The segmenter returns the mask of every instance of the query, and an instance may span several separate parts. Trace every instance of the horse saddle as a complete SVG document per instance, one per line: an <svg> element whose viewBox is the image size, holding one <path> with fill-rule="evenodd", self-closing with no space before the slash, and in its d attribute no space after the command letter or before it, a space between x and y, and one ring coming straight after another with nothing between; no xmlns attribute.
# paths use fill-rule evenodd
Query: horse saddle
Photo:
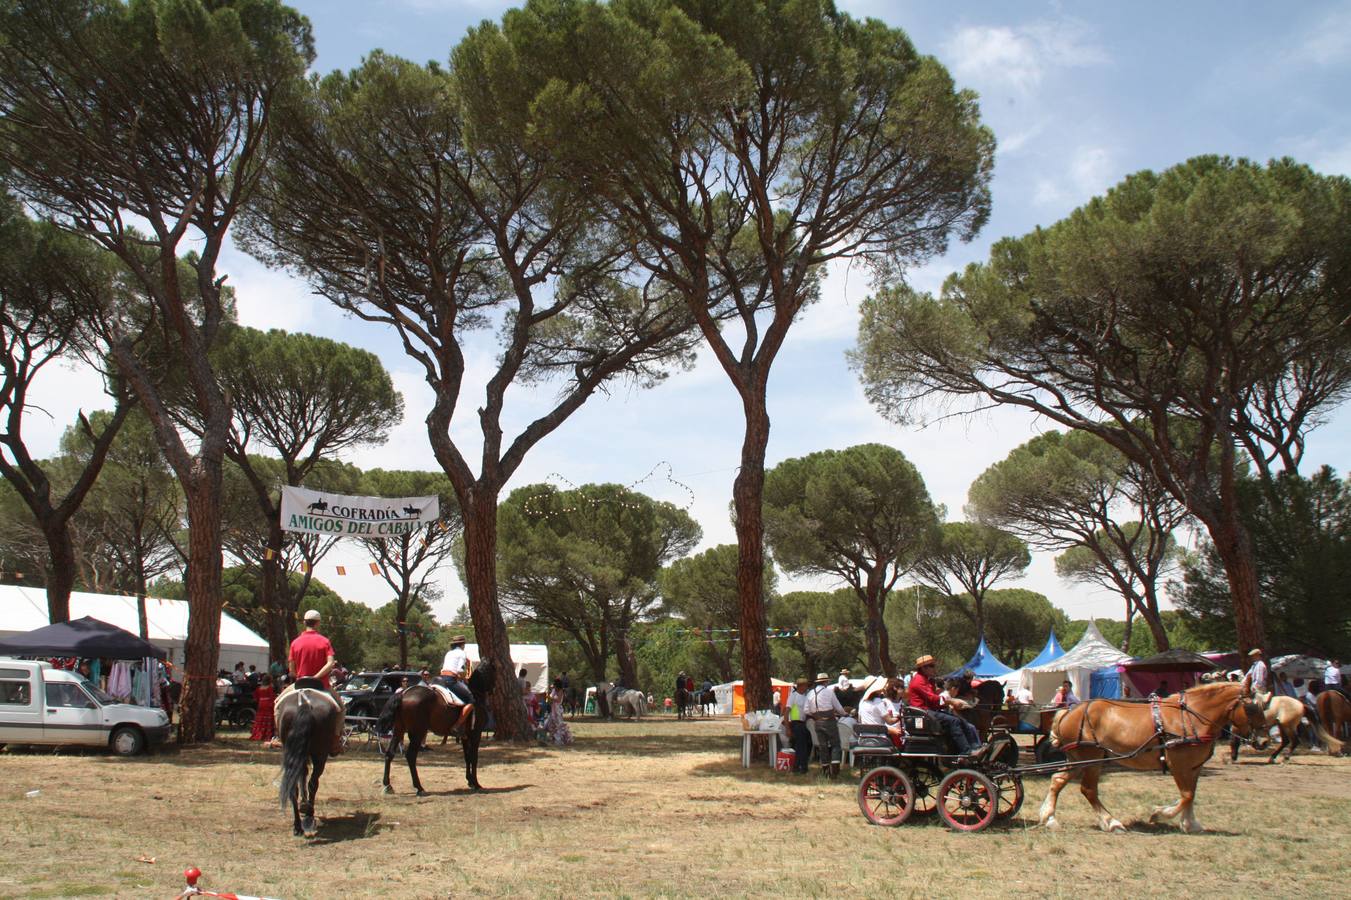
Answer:
<svg viewBox="0 0 1351 900"><path fill-rule="evenodd" d="M430 688L440 694L443 700L449 704L455 706L461 706L465 705L463 700L455 694L447 686L440 684L430 684Z"/></svg>

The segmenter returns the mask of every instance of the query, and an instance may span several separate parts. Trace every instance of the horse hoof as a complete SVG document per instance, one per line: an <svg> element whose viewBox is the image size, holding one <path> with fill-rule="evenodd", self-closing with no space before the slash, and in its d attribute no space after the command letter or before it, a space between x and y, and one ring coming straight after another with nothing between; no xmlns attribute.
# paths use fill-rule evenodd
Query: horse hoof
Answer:
<svg viewBox="0 0 1351 900"><path fill-rule="evenodd" d="M429 796L428 792L423 789L418 789L416 792L416 796L420 798Z"/></svg>
<svg viewBox="0 0 1351 900"><path fill-rule="evenodd" d="M1058 830L1060 824L1056 818L1053 816L1046 820L1043 824L1044 827L1051 830Z"/></svg>
<svg viewBox="0 0 1351 900"><path fill-rule="evenodd" d="M1108 833L1114 833L1125 834L1129 831L1122 823L1117 820L1113 819L1108 825L1107 829Z"/></svg>
<svg viewBox="0 0 1351 900"><path fill-rule="evenodd" d="M390 785L384 785L382 788L382 793L386 795L390 795L394 794L394 791Z"/></svg>

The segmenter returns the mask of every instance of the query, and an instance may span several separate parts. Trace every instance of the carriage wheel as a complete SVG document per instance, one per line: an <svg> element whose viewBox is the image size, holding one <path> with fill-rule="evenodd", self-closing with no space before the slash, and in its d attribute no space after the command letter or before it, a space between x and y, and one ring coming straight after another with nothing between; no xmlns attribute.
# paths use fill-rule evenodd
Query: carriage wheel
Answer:
<svg viewBox="0 0 1351 900"><path fill-rule="evenodd" d="M953 830L965 832L975 832L986 828L996 819L999 799L999 790L990 779L981 773L970 769L960 769L952 771L940 782L938 796L939 800L938 809L940 817Z"/></svg>
<svg viewBox="0 0 1351 900"><path fill-rule="evenodd" d="M914 815L921 816L933 815L938 810L938 787L943 777L941 771L930 763L916 763L910 767L908 774L914 789Z"/></svg>
<svg viewBox="0 0 1351 900"><path fill-rule="evenodd" d="M859 806L865 818L872 824L882 826L899 826L909 817L914 809L915 792L909 777L899 769L883 765L868 772L860 783L857 796Z"/></svg>
<svg viewBox="0 0 1351 900"><path fill-rule="evenodd" d="M1012 768L1018 765L1020 752L1018 744L1012 735L1005 735L1007 741L994 756L992 760L994 762Z"/></svg>
<svg viewBox="0 0 1351 900"><path fill-rule="evenodd" d="M987 774L995 785L998 791L998 802L996 817L1002 820L1013 817L1020 809L1024 799L1024 791L1020 775L1010 771L1001 764L996 764Z"/></svg>

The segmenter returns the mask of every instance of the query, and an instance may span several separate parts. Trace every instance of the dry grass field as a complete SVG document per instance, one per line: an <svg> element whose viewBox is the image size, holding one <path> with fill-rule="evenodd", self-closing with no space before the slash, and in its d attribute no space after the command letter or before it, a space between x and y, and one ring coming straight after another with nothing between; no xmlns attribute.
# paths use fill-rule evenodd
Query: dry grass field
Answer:
<svg viewBox="0 0 1351 900"><path fill-rule="evenodd" d="M1133 833L1113 836L1098 832L1076 787L1062 794L1059 831L1032 828L1047 780L1029 779L1025 809L1012 823L970 836L916 820L894 830L869 826L857 811L852 780L835 783L740 767L737 724L729 719L683 723L656 718L637 724L576 723L577 745L566 749L485 745L480 778L489 791L475 796L465 791L460 756L454 743L424 755L420 773L432 797L415 799L400 759L393 797L380 794L380 762L372 749L358 748L331 764L320 787L321 836L309 842L295 837L275 798L279 755L230 736L213 746L128 760L93 753L8 750L1 754L0 897L174 897L190 864L204 870L203 887L276 897L644 896L1045 897L1233 896L1329 897L1351 895L1351 760L1299 754L1289 766L1266 766L1248 754L1234 767L1211 760L1199 790L1198 817L1210 832L1196 837L1144 822L1151 805L1175 799L1171 778L1112 771L1103 780L1103 800Z"/></svg>

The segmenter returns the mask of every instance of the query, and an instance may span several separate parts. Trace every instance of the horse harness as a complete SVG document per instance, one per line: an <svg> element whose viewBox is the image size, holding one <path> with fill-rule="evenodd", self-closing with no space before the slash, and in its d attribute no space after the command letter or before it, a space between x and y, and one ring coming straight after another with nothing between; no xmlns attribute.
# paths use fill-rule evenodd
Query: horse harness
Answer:
<svg viewBox="0 0 1351 900"><path fill-rule="evenodd" d="M1186 690L1177 694L1182 734L1173 733L1165 727L1162 716L1160 699L1156 697L1148 699L1155 732L1134 752L1115 758L1120 759L1132 758L1144 752L1157 742L1158 761L1163 774L1169 774L1166 751L1179 747L1215 743L1216 735L1209 732L1201 732L1195 727L1194 720L1198 719L1213 726L1213 721L1186 705ZM1075 740L1062 746L1065 752L1084 746L1104 749L1096 740L1096 734L1091 734L1088 740L1084 740L1084 730L1089 711L1087 707L1080 717L1078 732ZM1136 703L1145 701L1127 701L1115 700L1104 702L1117 703ZM1091 700L1088 705L1098 703L1104 700ZM1236 704L1243 702L1241 697Z"/></svg>

